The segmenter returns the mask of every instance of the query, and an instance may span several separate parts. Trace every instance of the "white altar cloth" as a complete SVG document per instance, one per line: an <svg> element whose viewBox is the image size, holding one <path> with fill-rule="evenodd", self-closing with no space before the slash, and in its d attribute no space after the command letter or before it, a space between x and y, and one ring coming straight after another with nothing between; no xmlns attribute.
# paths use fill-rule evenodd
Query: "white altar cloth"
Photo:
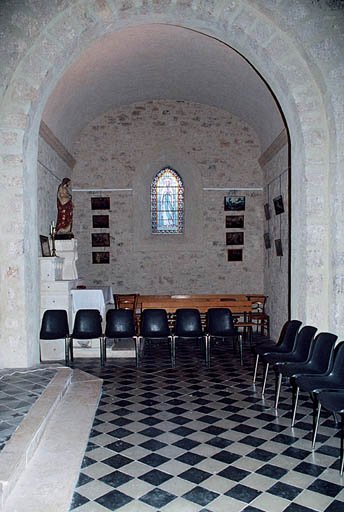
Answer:
<svg viewBox="0 0 344 512"><path fill-rule="evenodd" d="M71 289L72 303L73 314L74 316L79 309L98 309L102 317L103 317L105 313L105 301L103 291L100 289Z"/></svg>
<svg viewBox="0 0 344 512"><path fill-rule="evenodd" d="M103 291L104 299L105 300L105 304L114 304L114 298L112 288L111 286L93 286L92 289L98 290L98 289Z"/></svg>

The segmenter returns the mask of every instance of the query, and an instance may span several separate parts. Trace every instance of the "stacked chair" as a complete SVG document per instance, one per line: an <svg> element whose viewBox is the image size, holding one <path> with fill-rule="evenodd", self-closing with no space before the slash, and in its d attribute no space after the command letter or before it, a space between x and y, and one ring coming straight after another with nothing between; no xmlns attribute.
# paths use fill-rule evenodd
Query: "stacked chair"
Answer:
<svg viewBox="0 0 344 512"><path fill-rule="evenodd" d="M143 350L143 345L146 340L148 341L160 339L167 339L170 344L171 356L171 362L173 367L173 360L172 337L170 329L167 315L166 310L162 309L146 309L141 313L140 330L140 335L138 339L138 343L140 347L140 352L144 351Z"/></svg>
<svg viewBox="0 0 344 512"><path fill-rule="evenodd" d="M312 449L315 445L322 407L332 413L341 417L341 441L340 472L342 476L344 469L344 341L337 344L337 336L328 332L323 332L316 335L316 328L312 326L305 326L300 329L301 322L293 320L286 323L282 330L279 341L276 345L266 344L259 345L253 349L256 356L253 383L256 379L259 358L265 365L262 396L264 395L269 366L273 366L276 377L275 408L278 408L282 380L287 379L292 391L292 414L291 427L295 425L296 412L300 392L309 392L313 403L313 424Z"/></svg>
<svg viewBox="0 0 344 512"><path fill-rule="evenodd" d="M106 340L108 338L112 339L131 338L135 341L136 367L139 367L140 351L140 345L136 330L136 322L133 310L129 309L110 309L106 315L106 326L104 336L105 340L104 344L106 349ZM105 351L105 360L106 358L106 350Z"/></svg>
<svg viewBox="0 0 344 512"><path fill-rule="evenodd" d="M241 365L243 360L242 353L242 336L235 327L231 311L227 308L209 308L207 315L207 321L205 337L205 358L206 366L210 367L210 345L211 339L224 339L231 338L229 339L239 340L240 358Z"/></svg>
<svg viewBox="0 0 344 512"><path fill-rule="evenodd" d="M76 313L72 332L70 334L67 313L65 310L47 310L43 315L40 334L40 339L45 340L55 340L65 338L65 358L66 364L73 360L73 339L82 340L99 339L100 343L100 357L101 365L104 365L106 360L106 340L109 338L133 338L135 342L136 354L136 365L139 366L139 356L140 352L138 338L136 334L136 328L134 314L133 310L109 310L106 317L106 326L104 334L102 327L102 318L98 309L80 309Z"/></svg>
<svg viewBox="0 0 344 512"><path fill-rule="evenodd" d="M254 370L253 383L255 383L257 374L258 365L260 357L265 355L274 353L279 354L284 354L289 353L293 350L297 334L302 323L297 320L292 320L285 323L282 329L281 334L279 340L277 344L272 343L262 344L254 347L253 351L255 355L255 365Z"/></svg>
<svg viewBox="0 0 344 512"><path fill-rule="evenodd" d="M74 323L73 330L70 336L70 341L71 359L73 362L73 340L75 339L86 340L99 338L100 342L100 355L101 365L104 365L106 357L106 346L102 331L102 318L99 311L95 309L81 309L76 312Z"/></svg>
<svg viewBox="0 0 344 512"><path fill-rule="evenodd" d="M282 378L286 376L289 380L298 375L310 375L315 374L319 375L328 372L332 366L333 362L334 348L337 336L328 332L324 332L317 335L311 345L310 351L306 361L304 362L276 363L274 366L279 385L276 386L275 401L275 408L278 407Z"/></svg>
<svg viewBox="0 0 344 512"><path fill-rule="evenodd" d="M312 447L314 447L320 418L321 407L323 407L333 414L339 414L341 417L341 426L340 430L341 434L340 453L340 474L343 475L344 463L344 390L341 388L334 390L330 391L326 390L319 392L317 399L317 416L315 425L313 430L313 434Z"/></svg>
<svg viewBox="0 0 344 512"><path fill-rule="evenodd" d="M284 353L268 352L262 356L262 360L265 365L263 384L262 389L262 396L264 396L268 372L270 365L286 363L299 363L307 361L312 341L317 330L314 326L304 326L297 334L291 351ZM279 388L282 382L279 379Z"/></svg>
<svg viewBox="0 0 344 512"><path fill-rule="evenodd" d="M191 339L199 339L202 341L204 336L202 326L201 317L198 309L187 308L176 310L175 326L173 332L171 343L171 349L172 367L175 367L176 357L176 339L178 338L186 340Z"/></svg>
<svg viewBox="0 0 344 512"><path fill-rule="evenodd" d="M72 360L72 355L70 343L69 325L68 320L67 312L64 310L46 310L43 315L41 326L40 335L40 339L45 340L50 340L65 339L65 361L67 365L71 357ZM40 355L40 361L41 359L41 353Z"/></svg>

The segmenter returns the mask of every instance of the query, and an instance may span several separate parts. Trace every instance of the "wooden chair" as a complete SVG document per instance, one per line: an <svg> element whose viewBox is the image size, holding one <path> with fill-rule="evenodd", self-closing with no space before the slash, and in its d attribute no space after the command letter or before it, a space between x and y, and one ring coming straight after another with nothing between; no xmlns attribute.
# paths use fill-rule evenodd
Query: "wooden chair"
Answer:
<svg viewBox="0 0 344 512"><path fill-rule="evenodd" d="M134 319L136 327L138 326L137 309L138 300L139 294L132 293L134 294L115 294L114 297L115 305L116 309L121 309L132 310L134 315Z"/></svg>
<svg viewBox="0 0 344 512"><path fill-rule="evenodd" d="M265 309L266 301L268 296L255 297L247 296L249 300L256 299L255 302L252 302L252 311L249 315L248 320L251 323L255 326L257 331L260 329L261 336L262 334L263 336L266 330L266 336L270 337L270 322L269 315L266 314Z"/></svg>

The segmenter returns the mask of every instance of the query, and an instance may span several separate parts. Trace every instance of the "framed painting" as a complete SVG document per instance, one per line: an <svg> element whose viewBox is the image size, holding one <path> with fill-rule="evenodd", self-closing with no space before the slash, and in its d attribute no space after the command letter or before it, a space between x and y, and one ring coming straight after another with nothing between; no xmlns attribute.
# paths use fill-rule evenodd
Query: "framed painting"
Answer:
<svg viewBox="0 0 344 512"><path fill-rule="evenodd" d="M110 209L110 197L94 197L92 198L91 199L91 206L92 210L103 210Z"/></svg>
<svg viewBox="0 0 344 512"><path fill-rule="evenodd" d="M268 203L266 203L265 205L264 203L264 208L265 216L266 220L269 220L271 217L270 207Z"/></svg>
<svg viewBox="0 0 344 512"><path fill-rule="evenodd" d="M226 245L243 245L244 243L244 233L242 232L229 232L227 233L226 234Z"/></svg>
<svg viewBox="0 0 344 512"><path fill-rule="evenodd" d="M264 234L264 240L265 248L267 249L271 248L271 243L270 236L268 232L267 232L265 233Z"/></svg>
<svg viewBox="0 0 344 512"><path fill-rule="evenodd" d="M235 229L237 228L242 229L244 228L244 215L227 215L225 221L225 226L226 228Z"/></svg>
<svg viewBox="0 0 344 512"><path fill-rule="evenodd" d="M242 261L243 259L243 253L242 249L228 249L227 253L227 257L228 261L234 262L235 261Z"/></svg>
<svg viewBox="0 0 344 512"><path fill-rule="evenodd" d="M276 239L275 242L276 255L279 256L283 256L282 242L281 239Z"/></svg>
<svg viewBox="0 0 344 512"><path fill-rule="evenodd" d="M224 197L224 210L227 211L241 211L245 210L245 197L243 196L228 196Z"/></svg>
<svg viewBox="0 0 344 512"><path fill-rule="evenodd" d="M109 228L109 216L107 215L93 215L92 218L93 224L93 228Z"/></svg>
<svg viewBox="0 0 344 512"><path fill-rule="evenodd" d="M40 235L40 242L42 254L43 257L50 257L51 255L49 240L47 236Z"/></svg>
<svg viewBox="0 0 344 512"><path fill-rule="evenodd" d="M280 195L273 199L276 216L284 212L284 207L282 195Z"/></svg>
<svg viewBox="0 0 344 512"><path fill-rule="evenodd" d="M107 250L106 252L92 252L92 264L109 264L110 260L110 254Z"/></svg>
<svg viewBox="0 0 344 512"><path fill-rule="evenodd" d="M92 239L92 247L109 247L110 245L110 237L109 233L92 233L91 237Z"/></svg>

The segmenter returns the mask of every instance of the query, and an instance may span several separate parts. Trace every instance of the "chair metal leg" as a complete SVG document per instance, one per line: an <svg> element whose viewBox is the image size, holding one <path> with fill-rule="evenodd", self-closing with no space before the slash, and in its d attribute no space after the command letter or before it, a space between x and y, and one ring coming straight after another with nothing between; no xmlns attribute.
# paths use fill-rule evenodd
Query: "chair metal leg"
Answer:
<svg viewBox="0 0 344 512"><path fill-rule="evenodd" d="M240 361L241 367L243 364L243 346L242 348L243 340L243 336L244 335L240 334L238 336L239 347L240 355Z"/></svg>
<svg viewBox="0 0 344 512"><path fill-rule="evenodd" d="M254 372L253 379L253 383L257 382L256 381L257 372L259 359L259 354L256 355L256 356Z"/></svg>
<svg viewBox="0 0 344 512"><path fill-rule="evenodd" d="M70 359L72 363L74 359L73 358L73 339L74 338L70 337L69 345L70 349Z"/></svg>
<svg viewBox="0 0 344 512"><path fill-rule="evenodd" d="M341 477L343 475L344 463L344 418L342 414L341 416L341 448L340 450L341 454L340 473Z"/></svg>
<svg viewBox="0 0 344 512"><path fill-rule="evenodd" d="M140 362L140 337L136 336L133 337L133 338L135 342L135 346L136 362L136 366L138 369Z"/></svg>
<svg viewBox="0 0 344 512"><path fill-rule="evenodd" d="M298 403L299 393L300 389L297 385L296 389L295 396L293 392L294 398L293 410L292 417L291 426L293 427L295 423L296 412Z"/></svg>
<svg viewBox="0 0 344 512"><path fill-rule="evenodd" d="M207 335L205 337L205 358L206 366L209 367L210 365L210 337L211 336Z"/></svg>
<svg viewBox="0 0 344 512"><path fill-rule="evenodd" d="M171 339L171 360L172 366L174 369L176 361L175 346L176 340L176 336L172 336Z"/></svg>
<svg viewBox="0 0 344 512"><path fill-rule="evenodd" d="M102 336L100 338L100 357L101 365L102 367L105 363L106 357L106 338Z"/></svg>
<svg viewBox="0 0 344 512"><path fill-rule="evenodd" d="M266 384L267 378L269 367L269 363L266 363L264 377L262 391L262 396L264 396Z"/></svg>
<svg viewBox="0 0 344 512"><path fill-rule="evenodd" d="M275 404L274 408L277 409L278 407L279 400L280 394L281 385L282 381L282 374L280 373L278 373L278 377L276 373L276 380L277 378L276 385L275 403Z"/></svg>
<svg viewBox="0 0 344 512"><path fill-rule="evenodd" d="M317 404L317 412L315 424L313 431L312 444L312 450L315 446L316 438L318 430L320 417L321 409L321 405L319 401Z"/></svg>
<svg viewBox="0 0 344 512"><path fill-rule="evenodd" d="M69 362L69 353L70 349L69 336L66 336L65 339L65 360L66 366Z"/></svg>

